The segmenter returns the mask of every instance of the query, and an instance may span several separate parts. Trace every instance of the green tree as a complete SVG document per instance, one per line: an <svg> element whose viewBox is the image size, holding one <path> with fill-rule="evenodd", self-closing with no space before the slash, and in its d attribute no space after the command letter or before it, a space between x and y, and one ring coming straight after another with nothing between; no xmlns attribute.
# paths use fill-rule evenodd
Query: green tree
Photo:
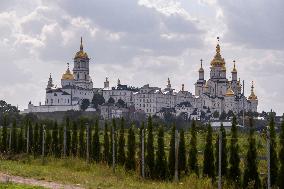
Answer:
<svg viewBox="0 0 284 189"><path fill-rule="evenodd" d="M88 107L89 107L90 103L89 99L83 99L81 103L81 107L80 105L81 110L85 111Z"/></svg>
<svg viewBox="0 0 284 189"><path fill-rule="evenodd" d="M17 126L16 121L14 118L11 130L11 151L14 153L18 152L17 151Z"/></svg>
<svg viewBox="0 0 284 189"><path fill-rule="evenodd" d="M158 148L156 154L156 166L155 164L156 170L156 178L164 180L167 176L167 162L165 153L164 148L164 130L162 126L161 125L158 131Z"/></svg>
<svg viewBox="0 0 284 189"><path fill-rule="evenodd" d="M279 154L280 166L278 178L278 184L279 188L284 188L284 178L283 180L284 176L284 121L283 119L281 126L280 143L280 150ZM283 114L283 118L284 120L284 116Z"/></svg>
<svg viewBox="0 0 284 189"><path fill-rule="evenodd" d="M59 136L58 130L58 126L56 121L55 120L52 132L52 152L55 157L59 157L60 156L59 153L60 155L59 150L59 143L58 134Z"/></svg>
<svg viewBox="0 0 284 189"><path fill-rule="evenodd" d="M62 155L64 146L64 127L65 126L61 125L59 127L59 147L58 145L59 152L59 156Z"/></svg>
<svg viewBox="0 0 284 189"><path fill-rule="evenodd" d="M271 116L270 119L269 127L270 137L270 166L271 182L271 186L276 186L277 182L278 172L278 161L276 149L277 148L276 139L275 126L274 117Z"/></svg>
<svg viewBox="0 0 284 189"><path fill-rule="evenodd" d="M189 170L191 173L195 173L198 177L199 173L198 163L197 156L197 152L198 154L197 147L197 140L196 123L194 119L192 122L190 133L191 132L190 146L189 153L189 158L188 162L189 166Z"/></svg>
<svg viewBox="0 0 284 189"><path fill-rule="evenodd" d="M46 127L46 138L45 145L46 153L45 151L46 155L51 154L52 154L52 135L49 127Z"/></svg>
<svg viewBox="0 0 284 189"><path fill-rule="evenodd" d="M39 130L39 138L38 140L39 144L38 142L39 148L39 152L38 152L41 156L42 152L42 146L43 136L43 132L44 126L41 124L40 123Z"/></svg>
<svg viewBox="0 0 284 189"><path fill-rule="evenodd" d="M253 121L251 117L249 121L250 123L250 128L248 142L249 144L245 162L245 167L243 179L243 187L246 188L250 185L251 186L253 186L253 188L259 188L260 186L260 180L258 170L258 166L257 155L256 144L254 136L254 134Z"/></svg>
<svg viewBox="0 0 284 189"><path fill-rule="evenodd" d="M85 155L86 149L85 133L85 125L83 119L81 119L80 122L79 140L79 155L81 158L85 157L86 153Z"/></svg>
<svg viewBox="0 0 284 189"><path fill-rule="evenodd" d="M136 152L135 148L136 150L135 143L135 135L133 127L130 127L128 131L127 149L127 155L125 165L126 170L135 170L136 165L135 162L136 162L135 157Z"/></svg>
<svg viewBox="0 0 284 189"><path fill-rule="evenodd" d="M226 132L224 128L223 123L221 123L220 131L222 136L221 160L221 170L222 176L227 176L228 168L228 164L227 149L227 145ZM219 166L219 134L218 134L216 142L215 159L216 176L217 174L218 176Z"/></svg>
<svg viewBox="0 0 284 189"><path fill-rule="evenodd" d="M115 101L111 96L108 100L108 103L114 104L115 102Z"/></svg>
<svg viewBox="0 0 284 189"><path fill-rule="evenodd" d="M187 167L186 156L185 139L184 135L184 131L183 128L180 132L180 134L179 148L178 153L179 151L178 159L178 167L179 175L181 175L183 173L187 173Z"/></svg>
<svg viewBox="0 0 284 189"><path fill-rule="evenodd" d="M241 174L240 167L240 162L239 149L238 140L237 125L236 116L233 116L231 131L230 147L229 152L230 153L229 160L229 179L235 183L236 185L240 184L240 178Z"/></svg>
<svg viewBox="0 0 284 189"><path fill-rule="evenodd" d="M145 149L146 145L145 144L146 144L145 140L146 142L145 137L145 131L144 122L142 122L142 125L140 129L139 130L139 137L140 141L139 142L139 158L140 162L139 160L140 164L139 162L140 166L140 174L142 177L142 132L144 132L144 154L145 156Z"/></svg>
<svg viewBox="0 0 284 189"><path fill-rule="evenodd" d="M7 125L8 127L7 115L4 115L3 120L2 136L1 149L2 153L6 153L7 151Z"/></svg>
<svg viewBox="0 0 284 189"><path fill-rule="evenodd" d="M93 103L94 108L98 108L98 105L103 105L101 104L105 103L105 99L104 98L101 94L95 93L92 100L92 105Z"/></svg>
<svg viewBox="0 0 284 189"><path fill-rule="evenodd" d="M118 162L120 165L124 165L125 161L125 145L124 130L124 118L121 118L121 122L120 127L121 125L119 133L118 149Z"/></svg>
<svg viewBox="0 0 284 189"><path fill-rule="evenodd" d="M108 127L107 122L105 122L104 133L104 139L103 148L104 146L103 153L103 159L105 163L109 163L109 155L110 157L109 152L109 140Z"/></svg>
<svg viewBox="0 0 284 189"><path fill-rule="evenodd" d="M72 138L71 148L72 154L73 156L77 156L78 148L78 131L77 124L74 120L72 126L72 136L71 140Z"/></svg>
<svg viewBox="0 0 284 189"><path fill-rule="evenodd" d="M71 135L70 128L71 130L70 126L71 128L70 124L70 120L68 116L66 119L66 155L69 156L71 152Z"/></svg>
<svg viewBox="0 0 284 189"><path fill-rule="evenodd" d="M212 128L210 124L209 123L207 127L207 131L206 142L204 151L203 168L203 175L206 176L207 176L213 179L215 178L215 174L214 157L213 151L212 138Z"/></svg>
<svg viewBox="0 0 284 189"><path fill-rule="evenodd" d="M40 153L40 145L41 147L40 143L39 139L40 141L39 127L38 123L35 124L34 133L34 143L33 147L34 151L34 155L39 155Z"/></svg>
<svg viewBox="0 0 284 189"><path fill-rule="evenodd" d="M20 133L18 135L17 145L18 153L22 153L24 150L24 129L22 125L21 125L20 129Z"/></svg>
<svg viewBox="0 0 284 189"><path fill-rule="evenodd" d="M146 161L146 167L147 173L150 178L154 178L155 174L154 176L155 161L154 146L153 141L154 143L153 134L153 129L152 120L151 116L149 116L148 121L148 132L147 145L146 150L147 148Z"/></svg>
<svg viewBox="0 0 284 189"><path fill-rule="evenodd" d="M168 163L169 171L171 178L174 176L175 170L175 139L176 127L177 126L173 125L171 131L170 147L169 152Z"/></svg>
<svg viewBox="0 0 284 189"><path fill-rule="evenodd" d="M116 162L117 160L117 137L116 126L116 122L114 118L112 121L112 126L110 132L110 155L109 159L110 157L110 162L112 162L113 150L113 141L114 143L114 155Z"/></svg>
<svg viewBox="0 0 284 189"><path fill-rule="evenodd" d="M99 162L100 160L100 151L101 147L100 144L101 146L99 139L99 124L98 120L96 120L94 133L93 136L93 157L94 161Z"/></svg>
<svg viewBox="0 0 284 189"><path fill-rule="evenodd" d="M34 148L33 150L33 144L34 142L33 138L34 140L33 133L33 127L30 120L28 122L28 128L29 136L28 134L29 138L29 150L27 151L32 152L33 152Z"/></svg>

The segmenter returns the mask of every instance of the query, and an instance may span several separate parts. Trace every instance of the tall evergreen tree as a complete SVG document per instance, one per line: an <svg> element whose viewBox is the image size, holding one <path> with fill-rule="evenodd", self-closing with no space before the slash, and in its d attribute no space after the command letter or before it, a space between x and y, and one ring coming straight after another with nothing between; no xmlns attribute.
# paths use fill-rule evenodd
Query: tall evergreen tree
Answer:
<svg viewBox="0 0 284 189"><path fill-rule="evenodd" d="M256 142L254 136L253 120L250 117L250 128L248 142L249 144L247 153L246 157L244 174L243 179L243 187L246 188L249 186L253 186L253 188L259 188L260 186L260 180L258 170L258 164L257 157Z"/></svg>
<svg viewBox="0 0 284 189"><path fill-rule="evenodd" d="M34 144L33 142L34 155L39 155L40 151L40 147L39 134L39 127L38 123L35 124L34 133Z"/></svg>
<svg viewBox="0 0 284 189"><path fill-rule="evenodd" d="M52 152L55 157L59 157L59 143L58 134L59 136L58 130L58 126L56 121L55 120L54 125L52 131Z"/></svg>
<svg viewBox="0 0 284 189"><path fill-rule="evenodd" d="M241 171L240 170L240 164L239 147L238 142L237 125L236 116L233 116L231 131L230 149L229 152L230 153L229 160L229 179L235 183L236 185L240 184Z"/></svg>
<svg viewBox="0 0 284 189"><path fill-rule="evenodd" d="M107 122L105 122L104 133L104 139L103 148L104 146L103 153L103 158L104 162L109 164L110 163L109 160L109 155L110 157L109 152L109 140L108 127Z"/></svg>
<svg viewBox="0 0 284 189"><path fill-rule="evenodd" d="M124 119L122 116L121 121L119 134L118 149L118 162L120 165L124 165L125 161L125 145L124 130Z"/></svg>
<svg viewBox="0 0 284 189"><path fill-rule="evenodd" d="M141 177L142 175L142 132L144 132L144 156L145 154L145 149L146 147L145 143L146 144L145 140L146 142L145 137L145 131L144 122L142 122L142 125L139 130L139 156L140 172Z"/></svg>
<svg viewBox="0 0 284 189"><path fill-rule="evenodd" d="M272 115L270 118L269 128L270 138L270 166L271 182L271 186L275 186L277 185L278 169L278 161L276 149L276 138L275 125L274 118Z"/></svg>
<svg viewBox="0 0 284 189"><path fill-rule="evenodd" d="M11 151L14 153L18 152L17 151L17 130L16 126L17 128L16 120L13 120L13 122L11 130Z"/></svg>
<svg viewBox="0 0 284 189"><path fill-rule="evenodd" d="M184 131L183 128L180 132L179 148L178 153L179 151L178 160L178 167L179 175L187 173L187 167L186 156L185 139L184 135Z"/></svg>
<svg viewBox="0 0 284 189"><path fill-rule="evenodd" d="M95 128L93 138L93 157L94 161L99 162L100 160L101 147L100 144L101 146L99 139L99 123L97 119L95 123Z"/></svg>
<svg viewBox="0 0 284 189"><path fill-rule="evenodd" d="M171 131L170 145L168 161L169 172L171 179L174 175L175 171L175 137L176 127L177 126L173 125Z"/></svg>
<svg viewBox="0 0 284 189"><path fill-rule="evenodd" d="M190 146L189 153L189 161L188 159L189 169L190 173L195 173L198 177L199 173L198 162L197 157L198 153L197 148L197 139L196 124L194 119L192 122L190 133L191 132Z"/></svg>
<svg viewBox="0 0 284 189"><path fill-rule="evenodd" d="M215 178L215 174L214 157L213 151L212 138L212 128L210 124L208 124L207 129L206 143L204 151L203 168L203 175L206 176L207 176L213 179Z"/></svg>
<svg viewBox="0 0 284 189"><path fill-rule="evenodd" d="M284 188L284 178L283 180L284 176L284 121L283 119L281 126L280 143L280 150L279 154L280 166L278 178L278 185L280 189ZM284 120L284 115L283 118Z"/></svg>
<svg viewBox="0 0 284 189"><path fill-rule="evenodd" d="M156 170L156 178L164 180L167 176L167 162L165 153L164 148L164 130L162 126L160 126L158 133L158 148L156 154L156 166L155 164Z"/></svg>
<svg viewBox="0 0 284 189"><path fill-rule="evenodd" d="M34 149L33 148L34 139L33 141L34 138L33 133L33 126L31 122L31 120L29 120L28 123L28 128L29 136L28 134L29 138L29 150L27 151L32 152L33 152Z"/></svg>
<svg viewBox="0 0 284 189"><path fill-rule="evenodd" d="M146 165L147 173L150 178L154 178L155 174L154 176L155 161L154 146L153 141L154 143L153 134L153 129L152 120L151 116L149 116L148 121L148 130L147 147L147 154L145 160L146 158Z"/></svg>
<svg viewBox="0 0 284 189"><path fill-rule="evenodd" d="M59 142L58 148L59 152L58 150L59 156L59 157L63 154L64 142L64 126L63 125L59 125L59 134L58 138Z"/></svg>
<svg viewBox="0 0 284 189"><path fill-rule="evenodd" d="M2 153L6 153L7 151L7 128L8 124L7 115L4 115L3 120L2 136L1 148L2 152Z"/></svg>
<svg viewBox="0 0 284 189"><path fill-rule="evenodd" d="M21 125L19 134L18 135L17 145L18 153L22 153L24 150L24 130L23 125Z"/></svg>
<svg viewBox="0 0 284 189"><path fill-rule="evenodd" d="M227 144L226 146L227 141L226 136L226 132L224 128L223 123L221 123L220 131L222 136L221 160L221 170L222 176L227 176L228 165L227 148ZM217 138L216 142L215 159L215 163L216 175L218 175L219 167L219 132Z"/></svg>
<svg viewBox="0 0 284 189"><path fill-rule="evenodd" d="M73 156L77 156L78 150L78 132L77 123L74 121L73 120L72 127L72 136L71 140L72 138L71 148L72 154Z"/></svg>
<svg viewBox="0 0 284 189"><path fill-rule="evenodd" d="M44 125L40 124L39 129L39 141L38 139L39 143L39 153L41 156L42 152L42 148L43 134Z"/></svg>
<svg viewBox="0 0 284 189"><path fill-rule="evenodd" d="M116 127L116 123L115 119L112 119L112 126L110 132L110 158L112 162L113 148L113 143L114 142L114 151L115 160L117 161L117 150L118 152L117 147L118 147L117 142L117 134ZM115 140L113 141L113 137L114 135L114 139ZM112 137L112 133L113 135ZM114 132L114 134L113 133Z"/></svg>
<svg viewBox="0 0 284 189"><path fill-rule="evenodd" d="M80 124L79 139L79 156L81 157L85 157L86 153L85 154L86 150L86 146L85 135L85 127L84 122L81 118Z"/></svg>
<svg viewBox="0 0 284 189"><path fill-rule="evenodd" d="M52 139L52 134L50 128L51 127L46 127L46 134L45 149L46 152L45 153L46 155L51 154L52 154L52 142L53 144Z"/></svg>
<svg viewBox="0 0 284 189"><path fill-rule="evenodd" d="M136 152L135 139L135 135L133 127L130 127L128 131L127 149L127 156L126 160L125 165L126 170L135 170L136 165L135 162L136 164L135 156Z"/></svg>
<svg viewBox="0 0 284 189"><path fill-rule="evenodd" d="M69 156L71 152L71 133L70 128L71 130L70 121L69 117L67 117L66 120L66 155Z"/></svg>

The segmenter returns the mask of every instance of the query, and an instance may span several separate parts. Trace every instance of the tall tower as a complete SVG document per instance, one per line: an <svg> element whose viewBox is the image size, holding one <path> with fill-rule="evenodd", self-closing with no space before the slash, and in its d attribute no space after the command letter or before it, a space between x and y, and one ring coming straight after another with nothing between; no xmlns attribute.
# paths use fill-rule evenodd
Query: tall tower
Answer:
<svg viewBox="0 0 284 189"><path fill-rule="evenodd" d="M232 77L232 83L231 81L232 88L235 94L238 94L238 86L237 75L237 71L235 63L236 62L234 59L233 64L234 62L233 70L231 71Z"/></svg>
<svg viewBox="0 0 284 189"><path fill-rule="evenodd" d="M47 90L51 89L54 85L53 82L51 75L51 72L49 78L48 83L46 89Z"/></svg>
<svg viewBox="0 0 284 189"><path fill-rule="evenodd" d="M82 36L81 39L80 49L75 55L74 60L74 64L73 73L75 77L75 84L76 86L88 89L92 89L93 87L93 83L90 76L89 75L89 60L88 56L86 52L84 52L83 47Z"/></svg>
<svg viewBox="0 0 284 189"><path fill-rule="evenodd" d="M248 99L251 104L250 105L250 110L253 112L257 112L258 101L258 97L255 95L254 90L254 83L252 80L251 92L250 97L249 95Z"/></svg>
<svg viewBox="0 0 284 189"><path fill-rule="evenodd" d="M198 72L199 72L199 77L196 83L195 84L195 95L199 96L203 93L203 89L206 82L204 79L204 72L203 65L203 61L201 58L200 63L200 68Z"/></svg>

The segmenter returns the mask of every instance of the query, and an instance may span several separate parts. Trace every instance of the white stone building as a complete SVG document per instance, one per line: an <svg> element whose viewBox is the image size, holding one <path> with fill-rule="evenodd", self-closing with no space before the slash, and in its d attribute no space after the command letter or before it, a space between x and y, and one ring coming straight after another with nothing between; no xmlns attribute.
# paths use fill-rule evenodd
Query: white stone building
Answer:
<svg viewBox="0 0 284 189"><path fill-rule="evenodd" d="M254 86L252 82L251 92L250 96L247 98L243 95L240 80L241 79L237 80L237 71L234 60L234 66L231 72L231 81L228 80L226 74L226 64L224 59L221 55L220 45L217 43L216 50L216 54L211 62L210 73L210 78L206 81L204 77L204 70L202 66L202 59L201 62L201 67L199 70L199 78L195 84L195 92L196 100L197 104L195 106L200 109L205 108L209 108L213 114L213 112L218 111L219 113L233 111L234 113L238 113L242 110L244 105L245 111L257 112L258 100L257 96L254 93Z"/></svg>
<svg viewBox="0 0 284 189"><path fill-rule="evenodd" d="M57 88L53 83L52 77L50 73L50 75L46 89L46 96L44 105L35 106L30 102L27 109L24 110L23 113L36 112L52 112L57 111L80 110L80 105L83 99L87 99L91 102L94 94L93 83L91 78L89 74L89 62L90 60L86 52L84 52L83 48L82 37L81 39L80 50L75 54L74 61L73 74L69 68L69 62L66 72L62 75L61 82L61 88Z"/></svg>

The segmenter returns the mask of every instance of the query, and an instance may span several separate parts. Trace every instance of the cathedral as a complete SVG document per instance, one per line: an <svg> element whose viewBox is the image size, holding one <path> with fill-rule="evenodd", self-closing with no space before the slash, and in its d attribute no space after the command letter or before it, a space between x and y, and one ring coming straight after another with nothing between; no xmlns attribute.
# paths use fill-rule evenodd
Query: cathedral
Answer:
<svg viewBox="0 0 284 189"><path fill-rule="evenodd" d="M61 88L56 87L53 82L51 75L51 73L46 87L46 96L44 105L40 104L39 106L35 106L30 102L27 109L23 111L30 112L53 112L57 111L80 110L80 105L83 99L87 99L91 102L94 94L93 83L91 78L89 74L89 62L90 60L87 53L84 51L83 46L82 37L79 51L75 54L74 59L73 73L71 72L69 67L69 63L67 63L67 70L63 74L61 80Z"/></svg>
<svg viewBox="0 0 284 189"><path fill-rule="evenodd" d="M104 98L106 103L111 97L114 101L113 108L107 103L107 118L116 117L120 115L110 115L110 111L120 112L119 107L115 107L117 102L121 100L125 103L124 112L131 109L135 111L144 112L147 116L152 115L163 115L165 111L169 111L177 116L186 114L189 118L200 119L202 114L211 117L214 112L222 113L223 112L227 113L232 112L236 114L243 110L257 113L258 99L254 91L254 85L252 81L250 96L247 98L244 94L244 87L238 78L238 74L235 60L230 79L227 78L227 71L225 59L221 55L221 49L218 42L215 54L210 64L210 77L207 81L204 76L203 61L201 59L201 66L198 72L199 77L195 85L195 94L185 90L183 83L181 90L177 91L173 89L169 77L165 89L145 84L143 87L137 88L121 84L121 82L118 78L117 86L111 87L107 77L103 88L93 88L93 83L89 73L89 66L90 60L83 48L82 37L79 51L74 55L74 65L72 71L70 70L69 63L67 63L67 70L63 74L61 80L61 87L59 88L54 85L51 75L49 77L46 88L46 95L44 104L40 104L39 106L35 106L30 102L27 109L22 113L37 112L46 112L67 111L72 110L77 111L81 110L81 105L84 100L91 102L95 93L101 94ZM86 111L97 111L90 106Z"/></svg>
<svg viewBox="0 0 284 189"><path fill-rule="evenodd" d="M227 70L225 61L221 54L221 49L219 44L217 44L216 49L216 53L213 59L210 64L210 78L207 80L205 80L204 75L204 71L201 58L201 66L199 70L199 77L195 85L195 95L198 100L197 106L200 108L204 107L209 108L212 113L216 111L220 113L224 112L228 113L231 109L234 113L238 113L243 109L246 111L257 112L258 101L257 97L254 93L254 85L252 81L252 83L250 96L247 99L242 92L242 87L240 79L238 81L238 73L236 67L235 60L233 68L231 72L231 80L228 80L226 74Z"/></svg>

